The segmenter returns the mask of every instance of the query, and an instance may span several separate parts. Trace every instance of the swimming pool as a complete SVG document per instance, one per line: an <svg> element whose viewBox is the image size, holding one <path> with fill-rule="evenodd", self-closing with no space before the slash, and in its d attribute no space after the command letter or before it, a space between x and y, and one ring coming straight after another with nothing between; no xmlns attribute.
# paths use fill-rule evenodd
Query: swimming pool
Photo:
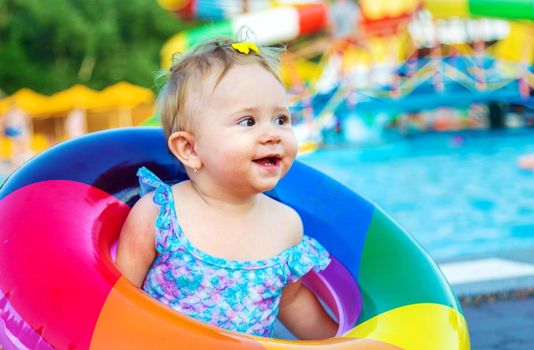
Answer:
<svg viewBox="0 0 534 350"><path fill-rule="evenodd" d="M415 237L432 256L439 262L477 256L491 256L517 250L534 248L534 171L520 169L517 165L517 158L522 155L534 153L534 129L524 130L486 131L425 134L405 139L398 138L366 146L343 146L330 148L299 156L300 160L330 175L380 206Z"/></svg>

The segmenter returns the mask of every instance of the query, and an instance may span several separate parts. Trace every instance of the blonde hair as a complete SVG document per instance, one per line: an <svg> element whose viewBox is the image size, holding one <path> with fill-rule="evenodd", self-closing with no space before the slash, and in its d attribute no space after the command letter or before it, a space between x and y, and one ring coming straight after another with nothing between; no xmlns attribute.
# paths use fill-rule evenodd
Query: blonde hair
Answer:
<svg viewBox="0 0 534 350"><path fill-rule="evenodd" d="M282 47L259 47L259 54L251 50L248 54L242 53L232 47L234 40L224 37L220 37L203 42L189 52L182 55L174 54L172 67L168 73L168 80L158 96L161 122L167 139L175 131L187 131L191 127L192 111L189 93L202 85L208 75L215 70L219 70L215 85L215 88L225 75L234 65L259 64L281 81L278 72Z"/></svg>

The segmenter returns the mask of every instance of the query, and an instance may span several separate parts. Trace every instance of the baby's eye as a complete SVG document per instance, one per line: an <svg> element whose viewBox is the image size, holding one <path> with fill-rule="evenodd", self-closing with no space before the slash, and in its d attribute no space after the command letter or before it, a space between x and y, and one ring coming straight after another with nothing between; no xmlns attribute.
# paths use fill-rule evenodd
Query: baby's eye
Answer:
<svg viewBox="0 0 534 350"><path fill-rule="evenodd" d="M279 126L288 124L290 123L290 119L289 117L284 115L279 115L281 116L276 117L274 121L275 125L279 125Z"/></svg>
<svg viewBox="0 0 534 350"><path fill-rule="evenodd" d="M254 126L256 123L253 117L247 117L245 118L244 118L238 122L238 125L245 126L249 126L247 127Z"/></svg>

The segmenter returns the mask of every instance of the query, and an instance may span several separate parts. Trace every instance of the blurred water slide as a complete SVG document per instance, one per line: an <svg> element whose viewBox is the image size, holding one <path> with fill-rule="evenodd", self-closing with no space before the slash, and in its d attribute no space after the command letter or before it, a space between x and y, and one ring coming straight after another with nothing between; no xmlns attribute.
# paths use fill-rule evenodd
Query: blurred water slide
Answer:
<svg viewBox="0 0 534 350"><path fill-rule="evenodd" d="M495 30L497 26L504 24L507 28L507 34L503 37L498 38L497 42L488 49L488 53L501 61L501 69L505 75L517 75L518 68L524 70L518 74L525 76L525 80L532 87L532 74L528 72L528 66L534 64L534 0L422 0L423 8L429 11L434 19L461 18L481 19L472 29L478 31L477 36L481 37L485 33ZM499 24L496 20L503 20ZM483 52L485 48L478 50ZM524 67L519 67L517 63Z"/></svg>
<svg viewBox="0 0 534 350"><path fill-rule="evenodd" d="M534 20L534 0L423 0L423 6L430 11L435 18L452 17L452 16L461 17L490 17L514 20Z"/></svg>
<svg viewBox="0 0 534 350"><path fill-rule="evenodd" d="M208 2L214 6L212 10L217 8L229 10L220 16L221 20L215 20L200 24L188 30L183 31L171 37L161 49L162 67L167 69L170 65L172 55L176 52L183 52L197 43L215 36L235 36L240 28L248 27L254 35L254 41L261 45L267 45L290 41L302 36L318 32L326 28L328 21L327 3L320 1L300 3L290 6L273 6L271 1L249 1L252 7L250 12L237 11L238 7L232 7L227 3L240 3L244 1L231 1L227 2L217 1L197 1L186 2L182 1L182 5L188 6L197 5L196 9L200 13L200 5L204 5L209 9ZM170 0L159 0L164 8L171 9ZM180 7L181 11L186 8Z"/></svg>
<svg viewBox="0 0 534 350"><path fill-rule="evenodd" d="M167 10L172 12L180 18L185 19L214 20L229 18L242 13L262 11L278 6L303 4L304 3L316 3L325 2L321 0L233 0L158 0L159 5Z"/></svg>

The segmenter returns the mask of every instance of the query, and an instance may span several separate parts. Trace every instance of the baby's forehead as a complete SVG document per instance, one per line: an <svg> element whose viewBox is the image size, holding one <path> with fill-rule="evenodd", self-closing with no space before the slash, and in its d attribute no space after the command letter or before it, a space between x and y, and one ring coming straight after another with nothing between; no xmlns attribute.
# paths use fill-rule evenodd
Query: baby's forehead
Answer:
<svg viewBox="0 0 534 350"><path fill-rule="evenodd" d="M189 105L195 103L195 101L201 100L209 97L214 89L217 81L221 74L222 70L221 68L211 67L206 70L197 69L190 71L182 88L182 101Z"/></svg>
<svg viewBox="0 0 534 350"><path fill-rule="evenodd" d="M206 104L211 98L224 71L224 67L220 64L215 64L206 69L202 69L198 68L190 71L183 91L183 99L187 113L191 117L194 115L198 115L198 113Z"/></svg>
<svg viewBox="0 0 534 350"><path fill-rule="evenodd" d="M209 105L213 108L220 108L215 106L225 105L228 103L236 103L241 100L242 84L251 89L255 89L255 87L250 85L250 77L259 78L257 69L261 69L268 74L279 83L281 83L275 74L258 62L234 62L229 64L216 63L203 70L198 69L190 78L186 88L185 99L188 111L195 114Z"/></svg>
<svg viewBox="0 0 534 350"><path fill-rule="evenodd" d="M213 95L215 91L222 81L227 77L227 73L236 67L244 65L239 63L232 63L225 66L221 63L217 63L210 66L208 69L203 71L199 70L191 77L190 82L190 87L198 93L200 93L202 97L209 97Z"/></svg>
<svg viewBox="0 0 534 350"><path fill-rule="evenodd" d="M240 78L247 76L252 76L257 78L260 76L268 76L283 85L278 76L266 66L258 62L235 62L235 63L222 67L212 68L209 73L204 76L208 79L205 86L209 87L212 93L225 79L225 86L228 82L227 77L231 76L233 78L229 81L236 80L241 80Z"/></svg>

